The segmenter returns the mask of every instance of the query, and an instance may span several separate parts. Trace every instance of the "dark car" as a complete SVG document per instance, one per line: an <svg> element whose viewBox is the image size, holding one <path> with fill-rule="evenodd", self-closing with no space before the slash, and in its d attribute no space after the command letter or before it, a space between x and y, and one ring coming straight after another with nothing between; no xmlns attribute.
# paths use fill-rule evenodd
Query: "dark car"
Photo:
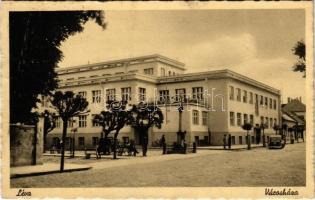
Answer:
<svg viewBox="0 0 315 200"><path fill-rule="evenodd" d="M285 144L285 143L281 135L271 135L270 137L269 135L268 148L271 149L280 149L284 148Z"/></svg>

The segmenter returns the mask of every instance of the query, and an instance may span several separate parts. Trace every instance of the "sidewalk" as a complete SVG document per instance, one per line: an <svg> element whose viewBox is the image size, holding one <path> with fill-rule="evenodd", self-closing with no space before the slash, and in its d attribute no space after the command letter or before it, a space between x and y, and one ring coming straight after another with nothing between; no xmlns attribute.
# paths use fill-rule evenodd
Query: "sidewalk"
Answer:
<svg viewBox="0 0 315 200"><path fill-rule="evenodd" d="M227 149L222 148L224 147L220 145L221 146L201 146L197 147L198 150L242 150L247 149L247 145L233 145L232 144L231 149L229 149L227 145L226 148ZM251 148L259 148L259 147L263 148L263 144L251 144Z"/></svg>
<svg viewBox="0 0 315 200"><path fill-rule="evenodd" d="M10 177L13 178L41 175L55 173L59 173L60 171L60 164L54 163L45 163L41 165L38 165L22 166L16 167L11 167L10 170ZM64 170L64 172L69 172L76 171L87 170L91 168L91 166L84 165L65 163Z"/></svg>

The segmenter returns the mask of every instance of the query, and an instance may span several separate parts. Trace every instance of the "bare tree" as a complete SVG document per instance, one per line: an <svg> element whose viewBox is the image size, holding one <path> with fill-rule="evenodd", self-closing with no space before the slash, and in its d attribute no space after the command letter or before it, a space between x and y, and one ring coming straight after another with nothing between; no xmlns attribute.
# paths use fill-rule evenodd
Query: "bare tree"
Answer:
<svg viewBox="0 0 315 200"><path fill-rule="evenodd" d="M89 112L89 111L86 110L88 106L88 104L87 100L79 95L75 95L74 93L70 91L66 91L65 93L58 91L53 95L53 99L51 101L52 104L56 109L63 122L62 142L61 147L61 155L60 172L63 172L64 168L64 161L65 145L65 141L67 133L68 121L73 117Z"/></svg>
<svg viewBox="0 0 315 200"><path fill-rule="evenodd" d="M148 143L148 132L149 128L154 126L160 129L162 125L164 119L163 114L159 107L155 105L151 104L145 104L141 103L136 106L134 104L131 110L133 118L132 121L132 125L140 134L140 140L141 138L143 156L146 156Z"/></svg>

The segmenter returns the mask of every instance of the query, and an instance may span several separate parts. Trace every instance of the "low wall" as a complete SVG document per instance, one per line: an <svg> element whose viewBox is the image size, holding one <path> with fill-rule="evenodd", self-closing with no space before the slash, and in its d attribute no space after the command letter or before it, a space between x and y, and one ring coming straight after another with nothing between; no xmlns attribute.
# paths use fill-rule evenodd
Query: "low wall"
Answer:
<svg viewBox="0 0 315 200"><path fill-rule="evenodd" d="M34 137L35 131L35 126L25 125L16 125L12 124L14 125L10 125L10 166L20 166L27 165L42 164L42 138L40 132L42 130L40 127L40 131L37 131L36 146L35 143Z"/></svg>

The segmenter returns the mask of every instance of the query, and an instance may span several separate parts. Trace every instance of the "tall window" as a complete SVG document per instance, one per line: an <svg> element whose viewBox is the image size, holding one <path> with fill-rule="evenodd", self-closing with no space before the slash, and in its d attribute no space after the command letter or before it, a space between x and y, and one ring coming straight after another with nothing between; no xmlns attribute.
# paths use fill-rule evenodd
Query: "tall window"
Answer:
<svg viewBox="0 0 315 200"><path fill-rule="evenodd" d="M145 101L146 99L146 89L144 88L139 88L139 101Z"/></svg>
<svg viewBox="0 0 315 200"><path fill-rule="evenodd" d="M101 126L99 124L94 121L94 119L96 115L94 114L92 114L92 120L91 118L92 122L92 126L95 127Z"/></svg>
<svg viewBox="0 0 315 200"><path fill-rule="evenodd" d="M98 139L100 138L96 137L92 137L92 145L95 146L98 144Z"/></svg>
<svg viewBox="0 0 315 200"><path fill-rule="evenodd" d="M115 101L116 100L115 95L116 95L115 92L116 94L115 89L106 89L106 100L109 101Z"/></svg>
<svg viewBox="0 0 315 200"><path fill-rule="evenodd" d="M163 68L161 68L161 76L163 76L163 78L166 74L165 73L165 69Z"/></svg>
<svg viewBox="0 0 315 200"><path fill-rule="evenodd" d="M278 119L274 118L274 125L277 125L277 120Z"/></svg>
<svg viewBox="0 0 315 200"><path fill-rule="evenodd" d="M244 118L243 121L244 119L244 124L248 123L248 115L246 114L244 114Z"/></svg>
<svg viewBox="0 0 315 200"><path fill-rule="evenodd" d="M70 137L66 137L65 140L65 145L66 147L70 146Z"/></svg>
<svg viewBox="0 0 315 200"><path fill-rule="evenodd" d="M229 86L229 90L230 90L229 94L230 96L230 100L234 100L234 87L233 86Z"/></svg>
<svg viewBox="0 0 315 200"><path fill-rule="evenodd" d="M260 95L260 105L263 105L263 97L264 96Z"/></svg>
<svg viewBox="0 0 315 200"><path fill-rule="evenodd" d="M86 127L87 125L87 116L85 115L80 115L79 118L79 127Z"/></svg>
<svg viewBox="0 0 315 200"><path fill-rule="evenodd" d="M268 97L265 97L265 105L267 109L268 106Z"/></svg>
<svg viewBox="0 0 315 200"><path fill-rule="evenodd" d="M272 109L272 98L270 98L269 101L269 108Z"/></svg>
<svg viewBox="0 0 315 200"><path fill-rule="evenodd" d="M243 102L246 103L247 103L247 91L245 89L243 92Z"/></svg>
<svg viewBox="0 0 315 200"><path fill-rule="evenodd" d="M92 91L92 103L100 103L101 101L101 90L96 90Z"/></svg>
<svg viewBox="0 0 315 200"><path fill-rule="evenodd" d="M171 71L170 72L169 70L168 75L171 76Z"/></svg>
<svg viewBox="0 0 315 200"><path fill-rule="evenodd" d="M242 137L243 136L239 136L239 144L243 144Z"/></svg>
<svg viewBox="0 0 315 200"><path fill-rule="evenodd" d="M250 123L253 127L254 123L254 116L252 115L250 115Z"/></svg>
<svg viewBox="0 0 315 200"><path fill-rule="evenodd" d="M261 124L264 124L264 118L265 117L261 116L260 121Z"/></svg>
<svg viewBox="0 0 315 200"><path fill-rule="evenodd" d="M235 125L235 119L234 112L230 112L230 125L233 126Z"/></svg>
<svg viewBox="0 0 315 200"><path fill-rule="evenodd" d="M198 125L199 123L199 112L197 110L193 110L193 123L194 125Z"/></svg>
<svg viewBox="0 0 315 200"><path fill-rule="evenodd" d="M184 101L184 100L186 97L186 90L184 89L178 89L174 90L176 91L176 101Z"/></svg>
<svg viewBox="0 0 315 200"><path fill-rule="evenodd" d="M252 104L253 104L253 93L252 92L248 93L250 94L249 97L249 103Z"/></svg>
<svg viewBox="0 0 315 200"><path fill-rule="evenodd" d="M203 98L203 87L194 87L192 88L193 92L193 99L194 99L197 100L195 99L202 100Z"/></svg>
<svg viewBox="0 0 315 200"><path fill-rule="evenodd" d="M265 117L266 127L269 128L269 118L267 117Z"/></svg>
<svg viewBox="0 0 315 200"><path fill-rule="evenodd" d="M83 98L86 99L87 95L87 92L85 91L81 91L77 93Z"/></svg>
<svg viewBox="0 0 315 200"><path fill-rule="evenodd" d="M121 88L122 101L130 101L131 99L131 87L126 87L128 88Z"/></svg>
<svg viewBox="0 0 315 200"><path fill-rule="evenodd" d="M273 118L268 119L270 120L270 127L273 128Z"/></svg>
<svg viewBox="0 0 315 200"><path fill-rule="evenodd" d="M241 101L241 89L239 88L237 88L237 101Z"/></svg>
<svg viewBox="0 0 315 200"><path fill-rule="evenodd" d="M241 126L241 121L242 121L241 117L241 113L237 113L237 125L240 126Z"/></svg>
<svg viewBox="0 0 315 200"><path fill-rule="evenodd" d="M258 116L259 114L259 103L258 94L255 94L255 115Z"/></svg>
<svg viewBox="0 0 315 200"><path fill-rule="evenodd" d="M160 90L159 93L159 100L163 102L168 101L169 101L170 97L169 99L169 90Z"/></svg>
<svg viewBox="0 0 315 200"><path fill-rule="evenodd" d="M148 69L144 69L144 73L148 75L153 75L153 68L146 68Z"/></svg>
<svg viewBox="0 0 315 200"><path fill-rule="evenodd" d="M84 137L80 137L78 138L79 144L79 146L84 146L85 144L85 138Z"/></svg>
<svg viewBox="0 0 315 200"><path fill-rule="evenodd" d="M273 109L275 109L276 111L277 107L277 101L275 100L273 100Z"/></svg>
<svg viewBox="0 0 315 200"><path fill-rule="evenodd" d="M202 125L208 125L208 113L204 111L202 113Z"/></svg>

